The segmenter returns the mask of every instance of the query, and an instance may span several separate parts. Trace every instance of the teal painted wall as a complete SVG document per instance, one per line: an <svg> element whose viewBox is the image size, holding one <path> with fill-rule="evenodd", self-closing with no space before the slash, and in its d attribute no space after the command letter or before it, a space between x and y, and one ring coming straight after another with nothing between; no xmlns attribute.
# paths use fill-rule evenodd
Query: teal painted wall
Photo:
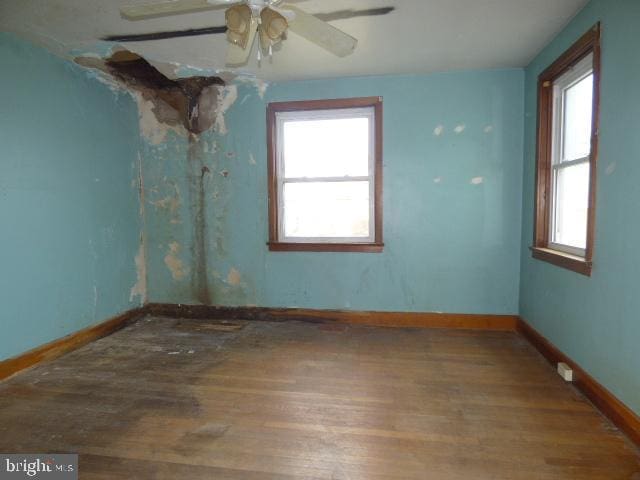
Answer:
<svg viewBox="0 0 640 480"><path fill-rule="evenodd" d="M190 140L172 133L160 144L145 143L144 170L150 301L368 310L429 311L517 314L519 275L524 74L520 69L416 76L393 76L272 84L262 99L254 85L239 83L236 100L225 116L228 133L208 132ZM315 253L271 253L267 251L267 177L265 109L269 101L347 97L356 96L384 96L384 221L385 249L383 254ZM194 222L195 202L204 197L203 220ZM205 236L204 253L193 246L198 235ZM441 135L433 134L438 125L444 127ZM458 134L454 129L461 124L465 128ZM480 176L483 183L472 183ZM202 180L202 188L193 186Z"/></svg>
<svg viewBox="0 0 640 480"><path fill-rule="evenodd" d="M115 97L109 89L73 65L6 34L0 34L0 226L0 305L0 360L6 358L106 319L139 304L140 298L130 299L130 290L137 280L134 258L138 250L140 226L136 163L139 139L136 105L128 95Z"/></svg>
<svg viewBox="0 0 640 480"><path fill-rule="evenodd" d="M640 3L636 0L593 0L535 60L526 70L526 113L523 214L522 275L520 290L520 309L522 316L544 335L638 413L640 413L640 297L636 291L640 269L640 224L637 213L640 209L640 65L637 53L640 49ZM590 278L532 259L527 249L533 236L533 212L535 168L536 76L597 21L602 21L602 63L600 149L598 173L595 252L593 274Z"/></svg>

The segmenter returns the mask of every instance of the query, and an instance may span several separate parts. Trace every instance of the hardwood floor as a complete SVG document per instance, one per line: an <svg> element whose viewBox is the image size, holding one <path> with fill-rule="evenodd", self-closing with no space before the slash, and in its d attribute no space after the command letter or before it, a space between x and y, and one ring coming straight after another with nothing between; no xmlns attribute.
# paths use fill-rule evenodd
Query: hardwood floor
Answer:
<svg viewBox="0 0 640 480"><path fill-rule="evenodd" d="M79 452L81 479L269 479L462 479L466 480L497 479L640 479L639 452L576 391L564 383L538 354L516 333L382 328L324 323L181 320L150 317L52 362L14 376L0 384L0 452Z"/></svg>

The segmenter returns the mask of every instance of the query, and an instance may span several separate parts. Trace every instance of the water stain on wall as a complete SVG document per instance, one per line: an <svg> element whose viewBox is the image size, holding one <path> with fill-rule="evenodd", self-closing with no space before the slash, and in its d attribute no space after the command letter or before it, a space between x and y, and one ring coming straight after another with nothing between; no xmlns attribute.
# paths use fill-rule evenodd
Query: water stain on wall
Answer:
<svg viewBox="0 0 640 480"><path fill-rule="evenodd" d="M184 280L189 274L193 296L201 303L210 304L212 296L207 273L207 217L206 188L211 171L205 160L210 152L209 143L199 135L209 130L224 135L228 132L224 115L237 99L237 87L227 86L221 78L213 76L198 76L175 79L170 79L139 55L126 50L118 50L107 59L77 58L76 63L103 71L129 90L134 92L139 106L141 135L152 145L161 145L166 141L168 133L172 131L188 140L186 151L186 178L188 186L188 209L190 220L187 224L193 226L189 248L191 267L187 267L179 257L182 247L176 240L169 244L169 250L163 259L174 280ZM179 216L182 200L178 185L174 184L172 193L149 203L169 214L169 224L181 224Z"/></svg>
<svg viewBox="0 0 640 480"><path fill-rule="evenodd" d="M192 286L193 292L198 301L208 305L211 301L211 295L208 283L207 266L207 250L206 227L207 219L205 195L205 177L210 174L210 170L204 163L204 150L203 146L206 142L202 141L199 136L190 134L187 152L187 163L189 170L188 175L190 216L194 224L193 239L191 250L191 256L193 263Z"/></svg>

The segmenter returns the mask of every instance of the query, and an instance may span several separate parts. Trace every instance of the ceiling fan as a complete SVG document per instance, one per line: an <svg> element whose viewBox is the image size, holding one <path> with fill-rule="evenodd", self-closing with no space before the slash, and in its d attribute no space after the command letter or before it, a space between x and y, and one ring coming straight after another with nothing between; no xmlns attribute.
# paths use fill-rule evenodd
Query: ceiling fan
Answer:
<svg viewBox="0 0 640 480"><path fill-rule="evenodd" d="M246 65L256 37L259 39L258 52L259 62L263 55L272 55L273 47L286 38L287 31L292 31L339 57L344 57L353 52L358 40L314 15L308 14L291 3L305 0L173 0L163 2L123 7L120 11L124 18L134 20L221 8L225 8L226 33L229 44L227 52L226 63L230 66Z"/></svg>

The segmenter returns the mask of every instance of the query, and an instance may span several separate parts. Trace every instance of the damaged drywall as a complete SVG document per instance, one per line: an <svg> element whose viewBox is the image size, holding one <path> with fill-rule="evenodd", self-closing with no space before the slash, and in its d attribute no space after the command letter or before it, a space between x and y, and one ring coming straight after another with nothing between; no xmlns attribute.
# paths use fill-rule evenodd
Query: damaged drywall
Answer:
<svg viewBox="0 0 640 480"><path fill-rule="evenodd" d="M140 251L136 259L139 279L131 291L131 296L154 300L153 291L163 292L156 299L170 301L172 292L186 301L207 304L213 302L216 279L212 274L213 252L224 251L224 225L226 214L225 206L230 193L227 186L220 183L228 182L230 162L235 161L235 153L218 149L218 139L230 133L225 117L238 98L238 86L226 85L222 78L214 76L196 76L174 79L167 77L163 72L135 53L120 48L107 58L83 57L76 58L76 63L95 69L123 89L131 93L138 105L142 164L140 201L149 208L143 209L145 230L140 240ZM244 78L241 84L255 87L258 97L264 96L267 84ZM147 277L152 279L157 287L147 285ZM239 289L241 284L233 285L235 278L232 274L232 287ZM144 272L139 262L147 263Z"/></svg>
<svg viewBox="0 0 640 480"><path fill-rule="evenodd" d="M163 262L173 284L178 283L183 291L187 291L191 301L211 304L212 296L208 270L208 220L215 217L207 207L207 192L217 148L211 140L202 136L204 132L221 135L229 133L224 116L238 98L236 85L226 85L222 78L215 76L195 76L173 79L164 74L166 69L160 69L135 53L117 48L108 58L78 57L75 63L95 69L132 94L138 104L143 170L139 184L144 184L142 177L150 176L140 196L142 203L154 207L143 213L146 230L152 230L149 236L142 234L139 254L136 258L138 281L131 291L131 296L146 297L148 271L143 271L140 262L145 263L144 258L164 249ZM267 84L261 83L256 86L260 96L264 94Z"/></svg>
<svg viewBox="0 0 640 480"><path fill-rule="evenodd" d="M138 55L127 50L117 50L108 58L103 60L92 57L78 57L75 62L84 66L98 69L110 75L128 88L141 95L142 99L141 112L151 110L159 123L175 128L181 126L191 133L198 134L212 127L217 117L210 114L208 106L217 104L218 89L211 86L223 86L225 82L218 76L197 76L175 79L169 78L146 60ZM149 126L145 126L142 133L149 133Z"/></svg>

